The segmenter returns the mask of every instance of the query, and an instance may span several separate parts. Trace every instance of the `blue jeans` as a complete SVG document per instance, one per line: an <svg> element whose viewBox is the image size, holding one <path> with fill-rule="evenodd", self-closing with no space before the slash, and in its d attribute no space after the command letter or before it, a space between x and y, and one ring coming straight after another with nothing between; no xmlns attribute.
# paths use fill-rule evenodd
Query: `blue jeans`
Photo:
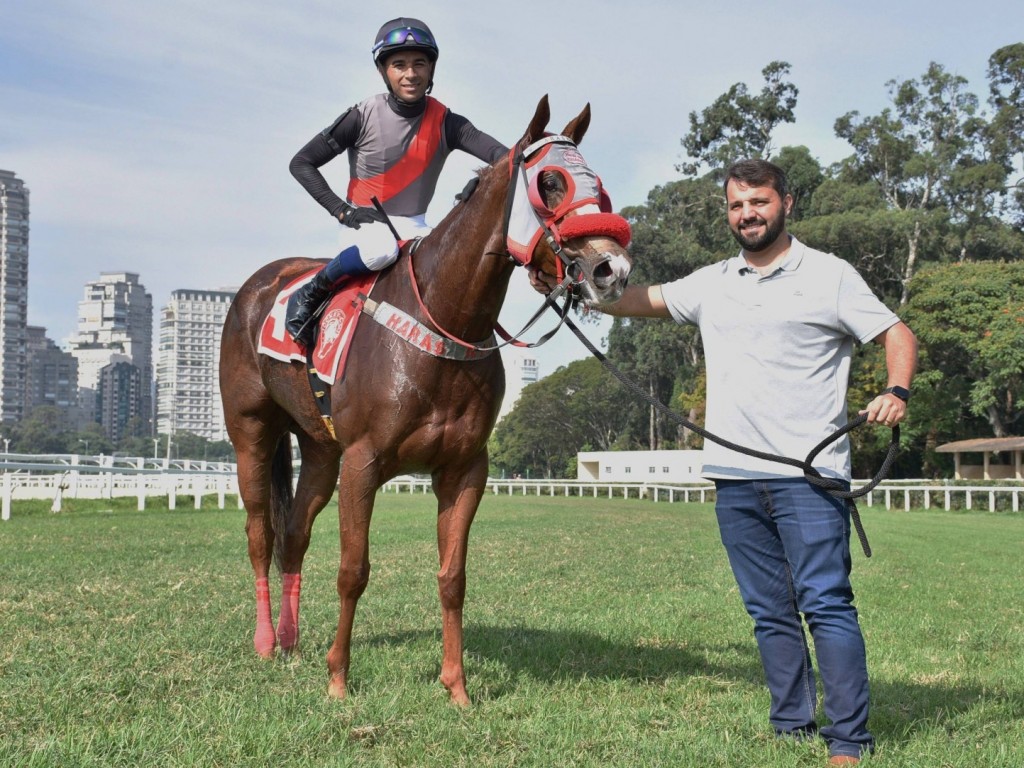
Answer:
<svg viewBox="0 0 1024 768"><path fill-rule="evenodd" d="M851 570L849 513L843 501L835 499L800 477L749 481L718 480L716 510L721 536L746 609L754 621L754 632L771 696L770 721L778 734L803 735L817 730L815 715L817 703L816 681L801 615L810 629L824 691L824 710L831 724L820 729L832 755L858 755L873 750L873 739L867 728L869 701L865 646L855 609L849 575Z"/></svg>

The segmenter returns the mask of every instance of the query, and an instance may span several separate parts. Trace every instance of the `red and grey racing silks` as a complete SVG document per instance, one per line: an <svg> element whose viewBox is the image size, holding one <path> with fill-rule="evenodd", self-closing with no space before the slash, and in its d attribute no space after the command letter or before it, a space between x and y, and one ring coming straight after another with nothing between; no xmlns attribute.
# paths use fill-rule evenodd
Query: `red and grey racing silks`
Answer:
<svg viewBox="0 0 1024 768"><path fill-rule="evenodd" d="M412 216L424 214L431 200L446 157L451 151L447 144L443 127L447 108L433 97L426 97L426 110L414 120L395 113L388 105L386 95L381 94L357 105L354 109L360 110L362 133L358 152L349 152L350 178L347 195L350 202L358 206L372 206L371 197L377 197L391 215Z"/></svg>

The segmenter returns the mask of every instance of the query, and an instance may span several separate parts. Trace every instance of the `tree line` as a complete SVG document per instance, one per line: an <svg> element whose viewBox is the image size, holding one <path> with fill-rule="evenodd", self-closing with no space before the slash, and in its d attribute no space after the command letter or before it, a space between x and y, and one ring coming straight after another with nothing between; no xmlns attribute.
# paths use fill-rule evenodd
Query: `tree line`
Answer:
<svg viewBox="0 0 1024 768"><path fill-rule="evenodd" d="M69 427L64 413L56 406L41 406L34 409L22 420L16 424L3 427L0 437L5 453L46 454L110 455L235 462L235 452L229 441L213 441L194 433L180 431L170 435L146 436L143 422L137 418L128 423L125 435L116 440L110 438L99 423L91 423L77 429Z"/></svg>
<svg viewBox="0 0 1024 768"><path fill-rule="evenodd" d="M775 146L772 139L780 125L794 122L799 92L784 61L773 61L762 70L763 84L757 92L738 82L706 108L689 114L689 129L680 141L687 159L674 168L683 177L650 190L645 204L621 210L633 227L634 282L645 284L669 282L701 267L734 256L738 250L725 222L723 170L736 159L755 157L771 160L786 171L795 203L788 230L803 242L846 259L860 271L874 291L910 325L920 341L920 363L894 476L923 477L952 474L952 458L934 448L957 439L1020 434L1024 413L1020 406L1024 374L1024 42L997 49L987 60L988 93L984 101L969 90L967 80L932 62L920 77L887 83L888 105L874 116L851 111L835 119L834 133L851 147L849 156L824 167L806 146ZM574 476L577 450L700 448L702 439L628 393L593 360L581 360L525 388L514 409L500 422L491 438L492 471L533 476ZM703 426L704 382L703 353L697 329L668 322L615 318L607 340L607 357L647 392L693 422ZM882 349L866 344L855 354L850 390L851 417L886 385ZM864 428L852 432L855 477L869 476L879 466L890 438L887 430ZM784 396L752 392L751 396Z"/></svg>

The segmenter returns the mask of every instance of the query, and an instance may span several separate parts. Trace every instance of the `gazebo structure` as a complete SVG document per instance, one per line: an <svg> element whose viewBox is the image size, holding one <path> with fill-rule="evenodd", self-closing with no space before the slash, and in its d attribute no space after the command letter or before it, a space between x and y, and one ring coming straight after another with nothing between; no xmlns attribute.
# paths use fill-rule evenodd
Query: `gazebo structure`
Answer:
<svg viewBox="0 0 1024 768"><path fill-rule="evenodd" d="M1001 438L982 438L957 441L938 446L935 451L945 453L954 453L955 479L1015 479L1019 480L1024 479L1024 472L1022 472L1022 457L1024 457L1024 437L1005 437ZM1014 458L1012 464L991 464L989 456L993 453L1012 453ZM960 456L965 453L982 453L983 461L982 465L972 465L962 464Z"/></svg>

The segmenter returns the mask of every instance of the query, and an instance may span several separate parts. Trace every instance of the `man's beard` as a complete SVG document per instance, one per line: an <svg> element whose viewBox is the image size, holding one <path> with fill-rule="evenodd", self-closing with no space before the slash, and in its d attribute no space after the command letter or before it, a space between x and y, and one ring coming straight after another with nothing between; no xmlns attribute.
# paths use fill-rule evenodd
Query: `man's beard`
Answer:
<svg viewBox="0 0 1024 768"><path fill-rule="evenodd" d="M752 253L758 253L768 248L778 239L785 227L785 211L780 211L779 215L773 219L764 222L764 229L760 235L752 236L745 235L739 226L731 229L733 236L745 251Z"/></svg>

